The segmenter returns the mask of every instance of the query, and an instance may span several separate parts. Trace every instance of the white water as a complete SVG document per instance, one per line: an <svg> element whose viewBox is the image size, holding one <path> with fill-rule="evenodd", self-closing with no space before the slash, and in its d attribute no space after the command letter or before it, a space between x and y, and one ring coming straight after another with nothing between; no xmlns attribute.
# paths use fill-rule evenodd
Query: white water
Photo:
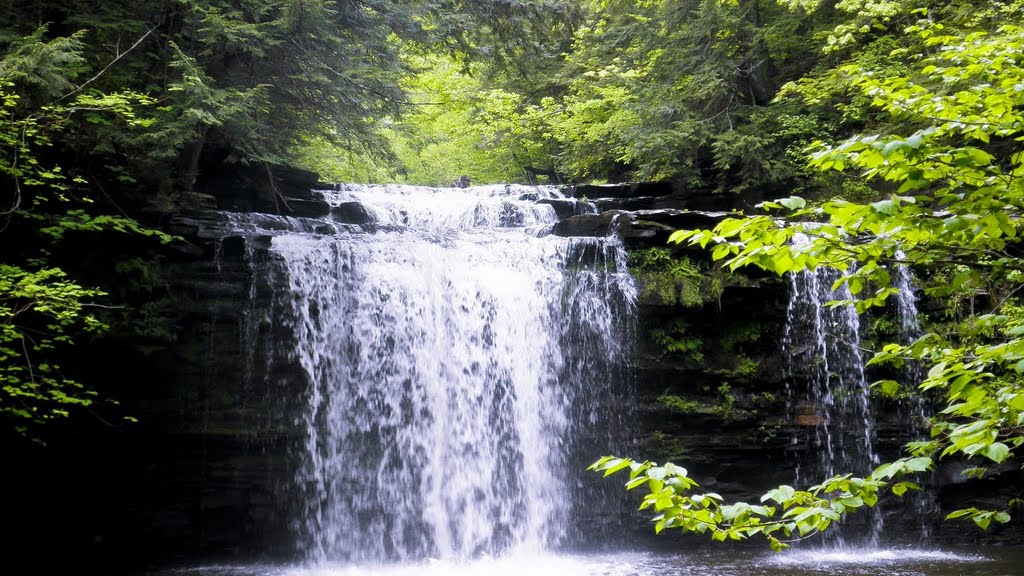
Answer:
<svg viewBox="0 0 1024 576"><path fill-rule="evenodd" d="M621 245L614 239L566 239L543 235L556 217L551 207L531 201L538 197L560 197L557 189L510 186L445 189L399 186L348 186L328 195L336 203L357 201L373 216L376 233L324 235L299 233L274 236L272 247L289 290L278 298L296 345L294 357L310 381L302 423L308 432L297 481L307 505L297 530L313 563L409 563L431 558L454 561L512 552L538 554L557 547L566 539L572 502L566 470L575 430L588 424L598 412L593 400L607 393L614 366L625 361L623 345L636 289L625 270Z"/></svg>
<svg viewBox="0 0 1024 576"><path fill-rule="evenodd" d="M896 314L899 321L899 343L910 344L922 335L922 329L918 314L915 277L910 267L901 263L894 266L892 274L892 285L900 291L894 296ZM917 440L924 440L928 437L929 423L932 412L922 394L913 392L903 402L901 408L904 412L908 435ZM928 541L931 535L931 521L938 511L938 505L928 483L935 478L934 474L925 481L926 490L919 492L913 492L907 496L913 512L920 520L921 541ZM901 376L907 388L916 392L917 388L927 375L924 365L917 361L907 361L901 371ZM896 259L901 262L905 259L905 253L897 250Z"/></svg>
<svg viewBox="0 0 1024 576"><path fill-rule="evenodd" d="M869 386L864 375L864 359L860 342L860 318L852 305L827 306L830 301L851 300L853 296L845 285L833 291L831 286L841 275L838 271L823 267L790 275L791 288L783 345L788 357L790 378L804 380L808 396L797 399L798 423L812 429L811 447L814 452L813 461L798 469L796 482L802 489L848 471L861 476L869 474L880 462L875 447L875 418L871 411ZM883 522L881 515L872 510L867 512L870 526L859 535L864 544L876 547ZM826 540L839 547L847 546L850 533L836 528L825 533Z"/></svg>

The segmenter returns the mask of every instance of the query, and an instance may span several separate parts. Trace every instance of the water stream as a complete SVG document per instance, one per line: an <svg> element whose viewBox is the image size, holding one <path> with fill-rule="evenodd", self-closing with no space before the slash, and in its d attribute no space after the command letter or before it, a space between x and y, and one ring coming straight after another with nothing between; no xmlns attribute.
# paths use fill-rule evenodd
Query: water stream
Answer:
<svg viewBox="0 0 1024 576"><path fill-rule="evenodd" d="M278 306L296 341L295 358L308 378L309 390L300 426L308 431L297 479L306 504L296 529L311 562L403 562L427 559L462 559L525 550L537 552L557 548L565 541L572 508L567 466L581 428L602 411L594 404L609 396L623 353L636 289L624 266L624 253L617 239L564 239L543 234L556 219L552 207L534 202L538 195L559 195L556 189L498 186L463 189L438 189L401 186L347 186L328 196L337 206L358 204L370 214L373 233L318 235L299 233L275 235L271 246L288 286Z"/></svg>
<svg viewBox="0 0 1024 576"><path fill-rule="evenodd" d="M538 554L489 557L466 561L434 560L387 565L332 564L304 565L211 565L164 573L159 576L497 576L742 576L964 576L1016 576L1024 556L1017 552L1003 550L980 553L961 553L896 549L870 550L855 549L844 551L810 552L790 552L774 555L733 550L708 552L666 553L636 551L589 554Z"/></svg>

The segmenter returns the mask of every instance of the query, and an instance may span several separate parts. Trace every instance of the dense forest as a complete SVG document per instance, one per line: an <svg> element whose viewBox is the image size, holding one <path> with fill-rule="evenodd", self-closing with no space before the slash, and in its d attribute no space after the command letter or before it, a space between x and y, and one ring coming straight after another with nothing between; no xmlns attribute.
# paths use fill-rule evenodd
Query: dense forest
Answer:
<svg viewBox="0 0 1024 576"><path fill-rule="evenodd" d="M841 479L822 490L847 494L839 510L819 492L773 492L777 504L806 511L797 524L774 520L776 509L720 506L712 500L674 500L663 491L687 488L684 470L673 488L662 480L676 472L634 463L636 486L650 482L652 505L666 511L661 526L706 531L721 539L764 535L777 547L780 533L822 530L847 510L871 504L885 488L900 494L916 486L895 479L930 467L932 456L959 454L984 460L969 475L1012 461L1023 436L1024 311L1017 292L1024 283L1018 241L1024 170L1024 68L1021 0L409 0L54 0L0 0L0 383L3 434L40 440L47 422L97 415L126 424L133 418L114 406L117 394L76 366L74 348L115 329L147 333L146 314L162 245L177 241L159 227L170 212L194 207L252 208L223 191L239 183L264 182L267 204L288 212L276 189L277 175L308 169L325 181L414 183L438 186L466 174L473 183L665 181L682 191L723 197L753 213L759 201L771 215L724 222L714 231L683 233L674 240L710 248L727 267L753 265L779 274L825 265L848 271L842 281L871 296L857 306L883 305L892 292L885 264L899 260L921 267L930 295L950 305L948 320L911 345L887 347L874 362L923 361L932 367L922 387L940 395L946 409L933 424L933 439L912 446L912 454L867 478ZM779 211L793 222L814 222L814 240L796 249L789 242L800 228L777 226ZM981 526L1009 521L1008 507L958 513ZM87 250L129 244L118 258L98 258ZM601 462L611 472L631 466L627 458ZM878 391L907 394L889 380Z"/></svg>

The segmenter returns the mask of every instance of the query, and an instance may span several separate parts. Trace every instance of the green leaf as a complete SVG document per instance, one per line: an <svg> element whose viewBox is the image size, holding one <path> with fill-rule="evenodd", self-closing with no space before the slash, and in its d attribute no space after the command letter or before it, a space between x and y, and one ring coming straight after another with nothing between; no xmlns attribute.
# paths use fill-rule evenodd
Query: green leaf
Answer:
<svg viewBox="0 0 1024 576"><path fill-rule="evenodd" d="M1003 443L997 442L989 445L985 448L984 453L985 456L997 463L1001 463L1005 461L1009 455L1009 447Z"/></svg>
<svg viewBox="0 0 1024 576"><path fill-rule="evenodd" d="M872 388L881 392L882 394L891 398L895 398L899 392L900 386L899 382L892 380L882 380L872 384Z"/></svg>
<svg viewBox="0 0 1024 576"><path fill-rule="evenodd" d="M907 470L914 472L924 472L929 470L933 463L931 458L927 457L918 457L907 460L905 465Z"/></svg>
<svg viewBox="0 0 1024 576"><path fill-rule="evenodd" d="M776 202L781 205L791 210L798 210L804 208L806 205L806 200L800 197L794 196L786 198L777 200Z"/></svg>

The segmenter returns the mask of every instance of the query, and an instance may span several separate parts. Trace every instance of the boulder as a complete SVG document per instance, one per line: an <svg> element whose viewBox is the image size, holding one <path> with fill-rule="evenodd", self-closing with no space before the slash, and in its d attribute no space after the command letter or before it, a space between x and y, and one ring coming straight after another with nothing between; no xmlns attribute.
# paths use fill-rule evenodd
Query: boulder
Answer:
<svg viewBox="0 0 1024 576"><path fill-rule="evenodd" d="M351 201L341 203L331 208L330 213L332 219L337 222L347 224L364 225L373 223L374 219L368 210L361 204L355 201Z"/></svg>
<svg viewBox="0 0 1024 576"><path fill-rule="evenodd" d="M618 217L629 213L617 211L607 211L600 214L585 214L572 216L562 220L555 224L552 230L552 234L563 237L588 236L597 237L607 236L611 230Z"/></svg>
<svg viewBox="0 0 1024 576"><path fill-rule="evenodd" d="M594 214L594 205L590 203L574 199L561 199L547 198L545 199L534 200L539 204L546 204L553 207L558 217L562 219L580 215Z"/></svg>

